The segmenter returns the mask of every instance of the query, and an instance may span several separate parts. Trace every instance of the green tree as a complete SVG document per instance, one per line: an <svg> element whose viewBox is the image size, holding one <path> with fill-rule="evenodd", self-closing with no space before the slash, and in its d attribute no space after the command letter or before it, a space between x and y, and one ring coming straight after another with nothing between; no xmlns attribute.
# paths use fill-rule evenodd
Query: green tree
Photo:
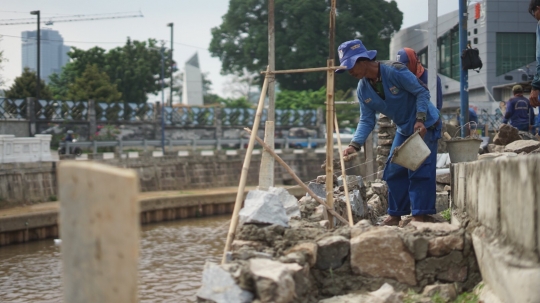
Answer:
<svg viewBox="0 0 540 303"><path fill-rule="evenodd" d="M67 95L67 99L74 101L86 101L92 99L99 102L111 102L120 101L122 94L117 89L115 84L111 84L109 77L105 72L100 72L96 64L91 65L87 65L86 69L81 76L76 79L74 84L70 85Z"/></svg>
<svg viewBox="0 0 540 303"><path fill-rule="evenodd" d="M292 69L325 66L329 48L328 39L329 10L328 1L312 0L293 1L289 0L275 0L275 45L276 69ZM230 0L228 12L224 15L222 25L212 29L212 40L209 47L210 53L222 61L222 74L239 74L245 67L249 72L257 73L265 69L268 61L267 14L267 0ZM401 28L403 14L398 10L396 1L374 0L341 0L337 2L336 35L335 39L336 47L342 42L354 39L361 39L368 49L378 49L378 59L389 59L389 42L392 34ZM326 83L326 74L322 73L311 73L276 75L276 79L283 90L317 90ZM347 75L337 77L336 88L345 90L351 87L356 87L357 80Z"/></svg>
<svg viewBox="0 0 540 303"><path fill-rule="evenodd" d="M241 97L236 99L229 98L225 99L221 99L220 102L224 107L231 108L252 108L253 104L248 101L245 97Z"/></svg>
<svg viewBox="0 0 540 303"><path fill-rule="evenodd" d="M20 99L30 97L36 97L36 82L37 78L36 73L32 71L27 67L25 67L21 76L17 77L12 85L5 93L6 98ZM52 100L52 94L49 88L42 79L40 82L40 99L47 100Z"/></svg>
<svg viewBox="0 0 540 303"><path fill-rule="evenodd" d="M68 54L72 60L66 64L59 75L52 76L51 83L55 97L66 100L69 90L69 86L73 84L77 78L81 77L88 65L96 65L99 72L105 72L110 79L110 82L116 85L118 90L122 95L122 102L139 103L145 103L147 100L147 94L157 94L161 89L160 77L161 71L161 56L159 48L155 39L150 39L147 41L139 41L128 39L124 46L115 48L107 51L99 47L95 47L88 50L84 50L73 47ZM170 60L169 51L165 48L165 75L170 75Z"/></svg>

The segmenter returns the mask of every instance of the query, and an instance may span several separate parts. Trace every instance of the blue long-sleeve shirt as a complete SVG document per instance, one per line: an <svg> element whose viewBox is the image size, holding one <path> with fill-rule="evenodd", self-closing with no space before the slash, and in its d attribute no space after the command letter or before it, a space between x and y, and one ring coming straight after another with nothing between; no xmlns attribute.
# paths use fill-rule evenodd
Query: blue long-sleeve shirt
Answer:
<svg viewBox="0 0 540 303"><path fill-rule="evenodd" d="M540 20L537 24L536 37L536 58L537 60L536 73L533 79L531 84L534 89L539 90L540 90Z"/></svg>
<svg viewBox="0 0 540 303"><path fill-rule="evenodd" d="M442 99L443 96L442 91L441 79L437 74L437 98L436 102L437 106L436 106L439 111L442 109L443 100ZM421 75L419 79L424 83L427 85L428 83L428 71L429 70L425 69L423 74Z"/></svg>
<svg viewBox="0 0 540 303"><path fill-rule="evenodd" d="M381 99L366 78L361 79L358 84L357 93L360 105L360 120L352 141L359 145L363 144L375 126L376 119L375 114L378 112L382 113L392 119L397 126L397 131L404 136L411 136L414 132L414 127L417 113L426 113L425 127L427 128L435 124L439 118L439 112L431 102L429 92L426 86L413 74L402 63L390 61L383 61L380 65L380 74L382 81L385 99Z"/></svg>
<svg viewBox="0 0 540 303"><path fill-rule="evenodd" d="M515 127L526 125L534 125L534 113L528 99L522 96L515 96L508 101L506 107L506 112L502 123L508 123L509 119L511 125Z"/></svg>

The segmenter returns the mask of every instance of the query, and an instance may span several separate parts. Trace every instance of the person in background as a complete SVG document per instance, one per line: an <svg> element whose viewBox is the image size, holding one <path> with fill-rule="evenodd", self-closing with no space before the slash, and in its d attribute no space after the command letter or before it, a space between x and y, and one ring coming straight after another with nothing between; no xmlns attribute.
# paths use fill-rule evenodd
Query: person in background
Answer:
<svg viewBox="0 0 540 303"><path fill-rule="evenodd" d="M528 99L523 96L523 89L521 85L515 85L512 89L514 96L507 101L506 108L506 112L502 123L507 124L510 120L510 125L516 128L521 131L531 131L535 123L534 120L534 113Z"/></svg>
<svg viewBox="0 0 540 303"><path fill-rule="evenodd" d="M406 65L409 70L420 80L427 85L428 83L428 71L423 66L419 60L417 54L413 49L409 48L403 48L398 51L396 61L400 62ZM443 102L442 97L442 90L441 79L437 74L437 106L436 106L439 111L442 109Z"/></svg>
<svg viewBox="0 0 540 303"><path fill-rule="evenodd" d="M389 188L388 199L388 216L380 225L398 225L403 215L413 214L412 220L421 222L429 219L425 215L435 214L437 145L438 140L441 136L442 125L439 112L430 101L429 89L401 63L393 61L376 61L377 50L367 50L360 40L351 40L341 44L338 49L340 65L344 67L352 77L359 79L357 90L357 94L360 105L360 120L353 138L349 145L343 152L344 156L357 152L375 127L376 113L380 112L392 119L397 126L397 131L390 152L384 172L383 178L387 183ZM431 151L430 155L417 170L413 171L394 163L390 162L396 147L401 145L417 131ZM335 73L345 72L342 68Z"/></svg>
<svg viewBox="0 0 540 303"><path fill-rule="evenodd" d="M530 104L532 107L536 107L540 105L540 103L538 99L539 95L540 87L540 0L531 0L529 5L528 12L538 21L537 25L536 34L536 57L537 61L536 72L531 84L532 88L529 99Z"/></svg>
<svg viewBox="0 0 540 303"><path fill-rule="evenodd" d="M65 142L73 142L73 132L72 130L68 130L67 133L66 137L64 139Z"/></svg>

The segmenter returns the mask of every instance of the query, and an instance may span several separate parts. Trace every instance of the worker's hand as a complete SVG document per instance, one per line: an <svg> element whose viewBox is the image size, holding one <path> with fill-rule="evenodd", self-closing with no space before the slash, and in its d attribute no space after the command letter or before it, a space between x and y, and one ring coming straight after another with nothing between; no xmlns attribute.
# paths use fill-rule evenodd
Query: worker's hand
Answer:
<svg viewBox="0 0 540 303"><path fill-rule="evenodd" d="M347 156L351 154L356 153L356 149L352 146L349 145L348 147L343 150L343 156Z"/></svg>
<svg viewBox="0 0 540 303"><path fill-rule="evenodd" d="M532 88L529 99L530 103L530 105L536 108L538 106L540 106L540 103L538 99L539 94L539 90L533 89Z"/></svg>
<svg viewBox="0 0 540 303"><path fill-rule="evenodd" d="M419 131L420 135L422 138L422 140L427 132L427 129L425 127L423 122L417 121L414 126L414 132Z"/></svg>

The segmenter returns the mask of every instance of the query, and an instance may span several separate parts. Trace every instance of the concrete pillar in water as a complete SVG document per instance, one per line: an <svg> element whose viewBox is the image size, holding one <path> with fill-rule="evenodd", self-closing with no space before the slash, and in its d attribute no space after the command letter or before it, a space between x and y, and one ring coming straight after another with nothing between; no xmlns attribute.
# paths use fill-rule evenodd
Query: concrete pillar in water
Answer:
<svg viewBox="0 0 540 303"><path fill-rule="evenodd" d="M61 251L63 270L64 302L88 303L93 302L109 303L118 302L138 302L137 291L139 244L140 237L139 208L138 196L139 192L138 176L134 170L115 168L101 164L90 162L62 161L58 170L60 209L60 233L62 241Z"/></svg>

